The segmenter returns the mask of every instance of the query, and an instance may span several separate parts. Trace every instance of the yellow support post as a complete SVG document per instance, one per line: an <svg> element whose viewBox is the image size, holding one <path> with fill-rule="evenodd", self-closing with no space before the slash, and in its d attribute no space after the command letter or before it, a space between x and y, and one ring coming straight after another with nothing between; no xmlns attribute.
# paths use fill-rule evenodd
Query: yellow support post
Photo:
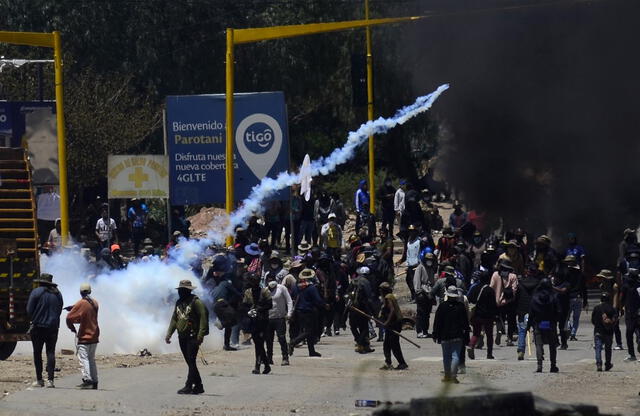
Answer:
<svg viewBox="0 0 640 416"><path fill-rule="evenodd" d="M234 106L234 29L228 28L226 34L227 47L226 52L226 87L225 91L226 99L226 155L225 159L226 199L226 212L228 216L232 213L234 206L234 139L234 113L233 115ZM233 240L232 236L227 236L226 246L233 244Z"/></svg>
<svg viewBox="0 0 640 416"><path fill-rule="evenodd" d="M65 131L63 107L63 67L60 35L58 31L53 31L54 46L55 86L57 128L58 150L59 176L61 223L62 244L66 246L69 233L69 214L66 153L65 140Z"/></svg>
<svg viewBox="0 0 640 416"><path fill-rule="evenodd" d="M366 53L367 75L367 102L368 120L373 120L374 114L373 79L372 45L371 30L371 26L366 26ZM375 199L376 195L375 182L375 168L374 145L374 137L370 135L368 139L369 175L370 211L370 213L375 215ZM365 0L365 20L369 21L369 0Z"/></svg>

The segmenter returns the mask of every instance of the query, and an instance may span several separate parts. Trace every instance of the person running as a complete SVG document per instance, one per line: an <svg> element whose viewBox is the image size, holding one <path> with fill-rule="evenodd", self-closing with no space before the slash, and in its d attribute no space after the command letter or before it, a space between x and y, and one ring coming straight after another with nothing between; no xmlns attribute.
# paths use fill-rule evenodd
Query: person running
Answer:
<svg viewBox="0 0 640 416"><path fill-rule="evenodd" d="M392 353L398 362L398 366L394 370L403 370L409 368L403 356L400 344L400 338L398 334L402 329L402 313L396 298L392 293L392 289L388 282L383 282L379 287L380 293L383 300L383 304L380 315L380 318L385 325L383 349L385 360L385 364L380 370L393 370L391 355Z"/></svg>
<svg viewBox="0 0 640 416"><path fill-rule="evenodd" d="M447 290L446 300L438 306L434 319L433 338L434 342L441 344L443 357L444 375L442 382L459 384L457 377L460 355L463 345L463 340L468 336L469 328L467 312L463 303L458 300L459 292L457 286L449 286Z"/></svg>
<svg viewBox="0 0 640 416"><path fill-rule="evenodd" d="M195 289L190 280L181 280L177 288L179 297L176 302L165 340L166 344L170 344L173 333L177 330L180 349L187 364L188 368L188 375L184 387L176 392L179 394L199 394L204 393L202 381L197 365L197 353L205 337L209 332L208 313L206 307L202 301L191 292Z"/></svg>
<svg viewBox="0 0 640 416"><path fill-rule="evenodd" d="M549 344L550 372L555 373L559 371L556 361L557 357L557 345L558 341L557 330L557 326L560 313L560 305L548 278L543 278L533 296L530 307L527 330L533 327L536 347L537 366L536 371L538 373L542 372L544 356L544 344Z"/></svg>
<svg viewBox="0 0 640 416"><path fill-rule="evenodd" d="M71 307L67 307L68 312L66 322L69 329L76 334L77 340L77 355L81 366L82 382L78 387L82 389L92 389L96 390L98 387L98 375L95 357L100 331L98 324L98 314L99 306L97 301L91 297L91 286L87 283L80 284L80 291L81 299ZM77 331L74 324L79 324Z"/></svg>
<svg viewBox="0 0 640 416"><path fill-rule="evenodd" d="M54 389L55 349L58 337L60 321L60 317L63 307L63 298L55 283L54 284L52 274L42 273L39 279L33 280L40 285L31 292L27 304L27 312L31 321L31 329L30 331L33 348L33 356L36 375L36 380L32 386L35 387L44 387L45 385L42 376L43 369L42 352L43 346L45 346L47 359L46 370L48 375L46 386Z"/></svg>
<svg viewBox="0 0 640 416"><path fill-rule="evenodd" d="M591 321L594 326L594 344L596 364L596 369L599 373L603 370L602 363L602 352L603 346L605 351L605 371L610 371L613 366L611 361L612 355L612 348L614 329L618 321L618 314L612 305L612 300L609 294L605 292L601 296L601 303L594 308L591 317Z"/></svg>
<svg viewBox="0 0 640 416"><path fill-rule="evenodd" d="M286 287L277 283L275 275L269 274L267 277L267 286L270 292L273 306L269 311L269 318L266 337L267 349L267 353L269 364L273 365L273 356L274 334L276 335L281 348L282 360L281 366L289 366L288 347L286 337L286 322L291 319L293 311L293 303L290 295Z"/></svg>
<svg viewBox="0 0 640 416"><path fill-rule="evenodd" d="M269 322L269 311L274 307L269 289L260 287L260 276L255 273L248 273L245 278L248 288L244 291L243 305L250 319L250 323L251 333L255 351L255 366L251 373L256 374L260 374L261 365L265 365L262 374L269 374L271 370L270 362L265 350L267 330Z"/></svg>

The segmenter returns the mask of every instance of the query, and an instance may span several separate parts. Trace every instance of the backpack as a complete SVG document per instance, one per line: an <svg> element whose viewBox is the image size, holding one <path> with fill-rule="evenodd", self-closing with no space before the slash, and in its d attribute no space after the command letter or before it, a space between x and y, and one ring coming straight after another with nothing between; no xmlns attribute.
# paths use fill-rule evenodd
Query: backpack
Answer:
<svg viewBox="0 0 640 416"><path fill-rule="evenodd" d="M484 290L484 289L489 286L485 284L480 290L478 295L476 301L472 303L471 301L469 304L469 315L471 319L475 316L477 304L479 302L481 297Z"/></svg>
<svg viewBox="0 0 640 416"><path fill-rule="evenodd" d="M196 314L196 310L194 306L196 301L200 299L194 295L192 300L186 309L187 309L189 314L188 318L190 327L193 328L195 323L198 322L199 324L199 318ZM207 322L209 322L209 312L207 307L203 304L206 318ZM204 334L205 336L210 334L208 328Z"/></svg>

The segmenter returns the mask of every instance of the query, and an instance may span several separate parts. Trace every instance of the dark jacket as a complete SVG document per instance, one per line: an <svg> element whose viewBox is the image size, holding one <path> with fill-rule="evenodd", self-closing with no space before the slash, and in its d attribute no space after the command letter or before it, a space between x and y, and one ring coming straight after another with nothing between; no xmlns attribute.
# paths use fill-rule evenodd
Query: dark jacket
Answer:
<svg viewBox="0 0 640 416"><path fill-rule="evenodd" d="M519 279L518 289L517 294L517 309L516 311L519 316L523 316L528 313L529 313L530 305L533 295L540 281L540 279L536 276L526 276Z"/></svg>
<svg viewBox="0 0 640 416"><path fill-rule="evenodd" d="M594 334L607 335L613 335L615 325L613 324L605 325L603 318L604 313L607 317L615 322L618 318L618 313L613 307L613 306L607 303L601 303L594 307L592 314L591 321L594 326Z"/></svg>
<svg viewBox="0 0 640 416"><path fill-rule="evenodd" d="M60 324L60 317L63 306L63 298L59 290L54 286L42 286L33 290L29 297L27 305L27 312L30 317L32 322L35 327L50 328L59 328Z"/></svg>
<svg viewBox="0 0 640 416"><path fill-rule="evenodd" d="M528 326L540 329L539 324L546 321L550 322L550 327L554 329L557 328L557 324L561 310L558 299L551 288L547 289L538 288L534 293L530 305Z"/></svg>
<svg viewBox="0 0 640 416"><path fill-rule="evenodd" d="M247 310L254 309L256 310L256 314L255 319L260 320L269 320L269 311L273 306L271 294L268 288L261 288L258 287L246 289L244 293L243 304Z"/></svg>
<svg viewBox="0 0 640 416"><path fill-rule="evenodd" d="M310 284L305 288L301 288L297 285L292 297L296 298L295 303L295 310L299 312L313 312L316 308L320 308L324 307L325 303L321 297L316 286L311 284Z"/></svg>
<svg viewBox="0 0 640 416"><path fill-rule="evenodd" d="M495 318L498 312L497 305L495 299L495 292L489 285L477 284L469 291L468 298L469 302L476 304L475 308L474 317L481 319L491 319Z"/></svg>
<svg viewBox="0 0 640 416"><path fill-rule="evenodd" d="M454 300L442 302L437 308L434 321L433 335L434 341L439 342L450 340L458 339L462 340L466 338L469 328L467 313L464 304L456 299Z"/></svg>
<svg viewBox="0 0 640 416"><path fill-rule="evenodd" d="M180 338L196 338L203 339L209 332L208 312L203 302L192 294L183 298L179 298L176 302L173 313L167 333L167 337L170 337L176 329Z"/></svg>

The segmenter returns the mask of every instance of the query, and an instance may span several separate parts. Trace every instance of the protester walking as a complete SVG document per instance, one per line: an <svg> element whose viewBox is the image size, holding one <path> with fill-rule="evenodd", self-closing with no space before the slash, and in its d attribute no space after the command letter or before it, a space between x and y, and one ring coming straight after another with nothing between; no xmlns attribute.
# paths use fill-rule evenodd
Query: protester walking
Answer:
<svg viewBox="0 0 640 416"><path fill-rule="evenodd" d="M406 246L406 261L407 267L405 280L410 292L412 302L415 301L416 294L413 280L415 271L420 263L421 241L418 237L418 230L413 224L408 227L409 237Z"/></svg>
<svg viewBox="0 0 640 416"><path fill-rule="evenodd" d="M83 389L98 389L98 375L95 357L100 331L98 323L98 314L99 306L97 301L91 297L91 285L83 282L80 286L80 291L81 299L72 306L65 308L69 311L67 315L66 322L69 329L76 334L77 342L77 354L81 367L82 383L76 387ZM74 324L79 324L77 331Z"/></svg>
<svg viewBox="0 0 640 416"><path fill-rule="evenodd" d="M556 360L557 356L557 346L558 340L557 329L557 325L560 313L560 305L548 278L542 279L535 292L531 301L527 330L533 327L536 347L537 367L536 372L542 372L544 356L544 347L545 343L549 346L550 372L555 373L559 371Z"/></svg>
<svg viewBox="0 0 640 416"><path fill-rule="evenodd" d="M63 298L55 283L51 274L43 273L39 279L33 280L40 285L31 292L27 304L27 312L31 321L31 327L30 332L33 349L33 356L36 375L36 380L31 386L36 387L44 387L45 383L42 377L43 368L42 353L43 346L45 346L47 362L46 366L47 376L47 388L54 388L55 354L55 349L58 337L60 318L63 307Z"/></svg>
<svg viewBox="0 0 640 416"><path fill-rule="evenodd" d="M433 338L434 342L441 344L443 357L444 375L442 382L459 384L457 377L460 355L463 345L463 340L468 337L469 327L467 312L463 303L458 300L459 295L458 288L454 286L448 286L446 293L446 300L438 306L434 319Z"/></svg>
<svg viewBox="0 0 640 416"><path fill-rule="evenodd" d="M379 287L380 293L383 300L383 304L380 315L380 318L385 325L383 349L385 360L385 364L380 370L403 370L409 368L404 358L400 344L400 338L398 334L402 329L402 313L397 300L392 291L391 287L388 282L383 282ZM398 366L393 367L391 357L392 353L398 362Z"/></svg>
<svg viewBox="0 0 640 416"><path fill-rule="evenodd" d="M417 338L429 338L430 316L434 302L433 296L430 294L435 283L435 275L437 268L435 255L431 252L425 252L421 257L421 262L416 268L413 279L414 288L416 295L416 326Z"/></svg>
<svg viewBox="0 0 640 416"><path fill-rule="evenodd" d="M603 370L602 361L602 350L604 347L605 353L605 362L604 371L610 371L613 366L611 359L612 357L612 348L614 328L618 322L618 314L612 305L612 300L609 294L605 292L601 294L601 303L594 308L591 317L591 321L594 326L594 345L596 364L596 369L599 373Z"/></svg>
<svg viewBox="0 0 640 416"><path fill-rule="evenodd" d="M366 266L362 266L356 270L356 277L352 279L347 291L349 298L349 305L358 309L361 313L354 310L349 310L349 323L354 340L356 344L355 352L362 354L374 352L375 350L370 347L370 341L369 320L361 314L364 313L370 316L374 315L375 310L371 285L367 277L370 273L370 269Z"/></svg>
<svg viewBox="0 0 640 416"><path fill-rule="evenodd" d="M495 292L496 302L498 306L499 318L497 334L495 344L499 346L501 337L505 332L505 325L508 325L507 338L507 346L513 346L513 336L517 333L516 324L516 298L518 287L518 281L512 265L510 261L505 259L499 262L498 269L493 275L491 279L490 285Z"/></svg>
<svg viewBox="0 0 640 416"><path fill-rule="evenodd" d="M269 321L269 312L272 308L272 300L269 288L260 288L260 276L254 273L248 273L245 278L248 287L244 293L243 304L244 308L248 311L247 314L250 318L250 328L255 350L255 366L251 373L256 374L260 374L261 365L264 365L263 374L269 374L271 370L269 359L266 353L266 341L267 329Z"/></svg>
<svg viewBox="0 0 640 416"><path fill-rule="evenodd" d="M518 282L517 302L516 313L518 329L517 358L520 361L524 360L526 346L527 324L529 317L530 304L535 290L540 282L540 275L541 273L533 263L529 263L525 276L519 277Z"/></svg>
<svg viewBox="0 0 640 416"><path fill-rule="evenodd" d="M475 349L481 336L483 329L486 336L487 355L487 359L494 359L493 352L493 325L498 313L494 290L489 284L491 275L486 271L480 271L478 276L479 284L475 285L469 292L468 296L471 312L471 324L473 332L469 343L467 352L470 359L475 359Z"/></svg>
<svg viewBox="0 0 640 416"><path fill-rule="evenodd" d="M308 351L310 357L319 357L322 355L315 350L317 327L317 309L326 308L326 305L312 281L315 277L315 272L310 269L303 269L298 276L298 283L294 291L296 320L299 319L300 332L295 338L290 340L289 349L289 357L293 354L295 346L306 339Z"/></svg>
<svg viewBox="0 0 640 416"><path fill-rule="evenodd" d="M293 304L292 299L286 287L277 283L275 275L269 274L267 277L267 286L270 292L272 303L272 307L269 311L269 318L266 337L267 353L269 364L273 365L273 357L274 333L277 338L281 349L282 359L281 366L289 366L288 346L286 339L286 324L291 318L293 311Z"/></svg>
<svg viewBox="0 0 640 416"><path fill-rule="evenodd" d="M204 393L203 383L197 365L197 355L204 338L209 332L208 312L204 304L192 291L196 289L192 284L190 280L181 280L177 288L179 297L175 305L173 313L165 339L166 344L170 344L173 333L177 331L180 348L188 368L188 373L185 385L182 389L178 390L177 394L199 394Z"/></svg>

